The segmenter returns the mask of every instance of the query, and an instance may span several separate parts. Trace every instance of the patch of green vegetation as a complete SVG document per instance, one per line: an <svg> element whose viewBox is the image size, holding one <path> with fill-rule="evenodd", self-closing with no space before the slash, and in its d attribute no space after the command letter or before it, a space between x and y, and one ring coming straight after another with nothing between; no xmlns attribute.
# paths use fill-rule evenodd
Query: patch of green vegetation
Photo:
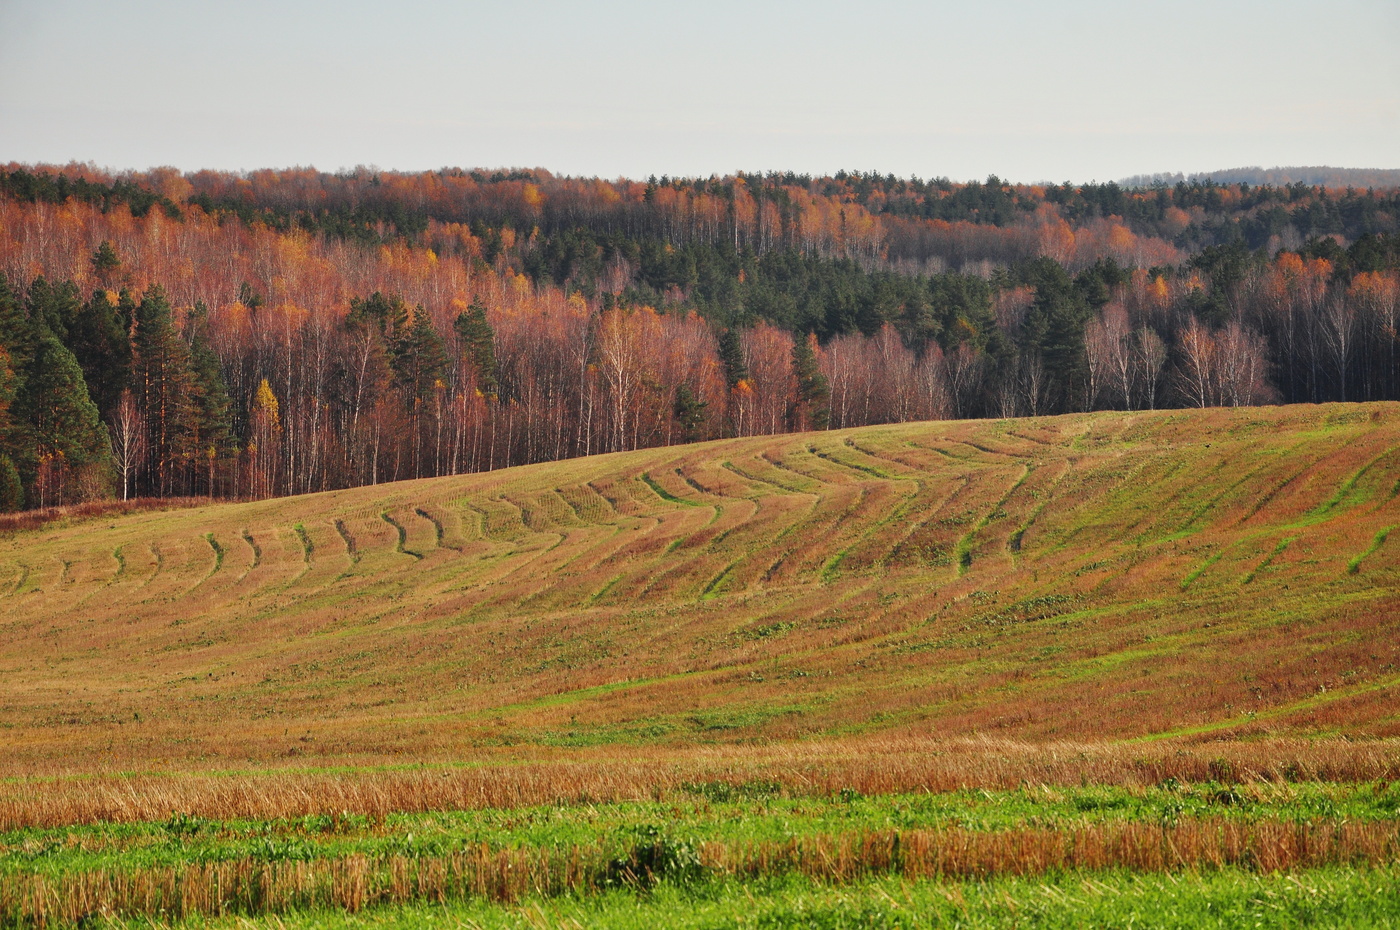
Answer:
<svg viewBox="0 0 1400 930"><path fill-rule="evenodd" d="M1364 551L1348 562L1347 574L1358 574L1362 562L1377 551L1383 546L1394 526L1389 526L1377 532L1370 546Z"/></svg>
<svg viewBox="0 0 1400 930"><path fill-rule="evenodd" d="M213 551L215 558L215 563L211 574L218 572L222 567L225 555L225 549L217 540L212 532L207 532L204 537Z"/></svg>
<svg viewBox="0 0 1400 930"><path fill-rule="evenodd" d="M407 536L407 531L405 527L390 515L386 510L380 513L381 519L395 529L397 536L395 551L420 561L424 557L422 553L406 548Z"/></svg>
<svg viewBox="0 0 1400 930"><path fill-rule="evenodd" d="M1265 559L1242 579L1241 584L1246 585L1251 584L1259 574L1263 571L1280 555L1286 550L1288 546L1299 537L1294 536L1283 539Z"/></svg>
<svg viewBox="0 0 1400 930"><path fill-rule="evenodd" d="M733 571L743 559L739 559L730 563L719 573L712 578L701 591L698 600L703 601L711 600L723 594Z"/></svg>
<svg viewBox="0 0 1400 930"><path fill-rule="evenodd" d="M1195 581L1203 574L1218 562L1224 555L1226 549L1222 548L1215 553L1189 573L1182 581L1179 589L1184 592L1188 590Z"/></svg>
<svg viewBox="0 0 1400 930"><path fill-rule="evenodd" d="M666 490L651 477L650 472L641 474L642 481L659 497L667 502L690 507L707 506L701 503L677 497Z"/></svg>

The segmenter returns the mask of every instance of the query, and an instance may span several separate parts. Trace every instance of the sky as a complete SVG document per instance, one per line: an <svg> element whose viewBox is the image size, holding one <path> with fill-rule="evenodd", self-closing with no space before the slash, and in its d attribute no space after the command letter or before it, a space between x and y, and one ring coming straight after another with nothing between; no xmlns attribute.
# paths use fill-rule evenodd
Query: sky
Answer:
<svg viewBox="0 0 1400 930"><path fill-rule="evenodd" d="M994 175L1020 182L1112 180L1139 174L1298 165L1400 169L1400 1L1062 0L986 0L840 3L713 0L689 5L662 0L307 2L295 0L0 0L0 162L89 163L112 169L244 170L310 165L330 171L367 164L384 169L544 167L558 174L637 178L777 170L826 175L841 169L970 180Z"/></svg>

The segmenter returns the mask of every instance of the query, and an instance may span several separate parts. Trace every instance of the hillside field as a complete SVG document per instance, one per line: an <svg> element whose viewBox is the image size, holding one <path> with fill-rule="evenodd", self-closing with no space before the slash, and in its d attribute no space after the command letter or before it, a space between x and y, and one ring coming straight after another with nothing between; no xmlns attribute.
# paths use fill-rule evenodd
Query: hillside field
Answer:
<svg viewBox="0 0 1400 930"><path fill-rule="evenodd" d="M1269 919L1389 899L1400 858L1400 404L1096 413L1030 420L933 422L727 440L266 501L65 518L0 538L0 922L79 921L85 915L337 914L373 904L479 901L453 919L480 924L632 926L615 895L665 887L647 900L726 926L746 910L728 882L771 882L773 914L827 908L829 927L890 907L892 880L912 902L926 877L955 882L914 911L996 926L991 903L1018 900L1046 926L1072 925L1076 914L1123 915L1150 895L1133 875L1189 872L1200 881L1181 892L1203 915L1235 891L1294 900L1261 875L1299 871L1336 893L1301 897ZM1099 885L1043 901L1034 879L1001 887L998 876L1099 874ZM704 895L715 921L691 914L695 876L714 876Z"/></svg>

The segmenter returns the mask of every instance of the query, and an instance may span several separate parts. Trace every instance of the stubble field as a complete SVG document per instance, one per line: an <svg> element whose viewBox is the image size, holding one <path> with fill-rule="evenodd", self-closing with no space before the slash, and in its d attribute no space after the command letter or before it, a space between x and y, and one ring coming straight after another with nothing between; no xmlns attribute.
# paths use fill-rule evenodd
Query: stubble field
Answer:
<svg viewBox="0 0 1400 930"><path fill-rule="evenodd" d="M0 555L0 923L288 914L287 920L528 925L689 921L691 926L802 921L854 927L913 919L1051 926L1146 905L1152 881L1181 881L1182 915L1226 898L1281 902L1274 915L1392 924L1400 825L1400 590L1391 528L1400 522L1400 405L1092 414L1039 420L927 423L707 443L280 500L74 517L7 533ZM734 903L759 887L762 907Z"/></svg>

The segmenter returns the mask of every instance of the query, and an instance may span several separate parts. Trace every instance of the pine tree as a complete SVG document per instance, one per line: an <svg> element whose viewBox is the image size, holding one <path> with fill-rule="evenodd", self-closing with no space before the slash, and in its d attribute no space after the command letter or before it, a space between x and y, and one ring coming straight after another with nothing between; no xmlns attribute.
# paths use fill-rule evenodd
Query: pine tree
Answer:
<svg viewBox="0 0 1400 930"><path fill-rule="evenodd" d="M104 283L110 281L122 264L117 252L109 240L103 240L90 259L90 263L96 276Z"/></svg>
<svg viewBox="0 0 1400 930"><path fill-rule="evenodd" d="M74 355L52 335L45 333L36 343L34 355L15 405L21 427L29 436L24 457L17 463L24 482L36 490L31 499L41 507L75 497L92 497L105 492L111 466L108 434L89 395L81 369Z"/></svg>
<svg viewBox="0 0 1400 930"><path fill-rule="evenodd" d="M214 496L218 461L231 453L233 444L232 403L222 374L218 357L209 345L204 333L206 312L202 305L197 305L191 313L189 325L192 333L189 349L193 389L190 445L207 473L207 490L210 496Z"/></svg>
<svg viewBox="0 0 1400 930"><path fill-rule="evenodd" d="M732 390L750 376L744 358L743 346L738 330L729 327L721 332L719 339L719 353L721 362L724 368L728 387Z"/></svg>
<svg viewBox="0 0 1400 930"><path fill-rule="evenodd" d="M828 428L830 392L828 381L819 368L814 349L815 336L809 335L794 339L793 354L793 369L797 382L797 401L793 428L822 430Z"/></svg>
<svg viewBox="0 0 1400 930"><path fill-rule="evenodd" d="M423 477L424 442L428 427L437 425L442 413L440 402L448 361L444 343L425 310L420 305L414 312L412 324L404 329L402 337L398 339L393 364L395 374L394 383L409 414L414 476Z"/></svg>
<svg viewBox="0 0 1400 930"><path fill-rule="evenodd" d="M80 312L82 305L78 290L71 280L53 284L41 276L33 281L29 289L27 303L27 315L31 326L37 334L46 331L57 337L62 344L68 341L70 329Z"/></svg>
<svg viewBox="0 0 1400 930"><path fill-rule="evenodd" d="M22 481L17 468L8 454L0 454L0 512L9 513L23 509L25 500Z"/></svg>
<svg viewBox="0 0 1400 930"><path fill-rule="evenodd" d="M695 442L699 437L701 428L706 418L707 403L698 399L688 385L683 383L676 389L673 411L676 422L681 427L683 440L687 442Z"/></svg>
<svg viewBox="0 0 1400 930"><path fill-rule="evenodd" d="M494 332L485 314L485 308L474 300L454 321L453 327L460 340L463 351L475 375L477 388L486 397L494 397L498 394L497 365L494 349Z"/></svg>
<svg viewBox="0 0 1400 930"><path fill-rule="evenodd" d="M13 371L19 373L25 368L32 353L35 333L21 302L4 275L0 275L0 345L8 354Z"/></svg>
<svg viewBox="0 0 1400 930"><path fill-rule="evenodd" d="M98 289L81 309L70 327L66 343L79 362L93 400L104 418L108 418L115 409L123 391L130 387L131 371L131 346L127 325L123 320L121 299L111 292ZM124 295L129 304L129 295Z"/></svg>
<svg viewBox="0 0 1400 930"><path fill-rule="evenodd" d="M171 309L161 288L157 286L149 290L135 310L136 321L133 342L133 391L148 429L148 450L155 466L156 492L163 497L173 492L181 464L189 458L188 438L192 431L194 383L188 348L175 329Z"/></svg>
<svg viewBox="0 0 1400 930"><path fill-rule="evenodd" d="M414 312L411 325L404 328L402 336L396 340L392 364L395 373L394 384L403 393L406 405L427 400L432 396L435 384L440 384L445 376L448 362L444 342L427 313L420 305Z"/></svg>

